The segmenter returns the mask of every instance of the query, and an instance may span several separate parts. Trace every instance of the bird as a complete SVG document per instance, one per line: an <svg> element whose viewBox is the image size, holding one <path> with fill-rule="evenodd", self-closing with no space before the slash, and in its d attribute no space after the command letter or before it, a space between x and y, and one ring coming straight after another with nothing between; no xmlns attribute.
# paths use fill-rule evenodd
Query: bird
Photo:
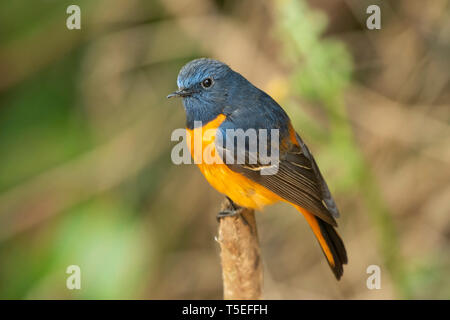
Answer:
<svg viewBox="0 0 450 320"><path fill-rule="evenodd" d="M190 153L201 172L212 187L226 196L231 203L233 209L220 212L218 218L239 214L243 208L261 210L266 206L282 201L291 205L304 216L310 226L335 277L339 281L343 274L343 265L348 263L347 253L343 242L336 230L339 211L336 204L313 156L308 148L294 128L287 114L277 102L268 95L226 64L217 60L208 58L199 58L189 62L182 67L177 78L178 90L168 95L167 98L180 97L186 113L186 134ZM276 128L278 147L274 149L278 160L275 164L263 164L258 158L250 157L250 143L246 139L238 151L232 150L238 142L228 133L239 130L245 131L250 129L271 131ZM245 156L243 161L235 161L239 150L244 151ZM275 167L272 173L263 174L263 170L269 167ZM195 146L194 137L200 137L200 148ZM264 137L256 136L257 142L264 142ZM205 152L206 145L211 149ZM268 134L268 138L276 136ZM262 151L258 150L256 155Z"/></svg>

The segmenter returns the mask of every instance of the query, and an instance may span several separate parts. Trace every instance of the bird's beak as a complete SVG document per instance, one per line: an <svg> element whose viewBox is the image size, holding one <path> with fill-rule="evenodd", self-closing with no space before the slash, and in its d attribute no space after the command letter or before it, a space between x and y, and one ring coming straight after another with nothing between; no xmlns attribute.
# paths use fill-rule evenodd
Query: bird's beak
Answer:
<svg viewBox="0 0 450 320"><path fill-rule="evenodd" d="M193 93L190 90L186 89L183 88L183 89L176 91L172 93L167 96L168 99L174 97L186 97L191 95Z"/></svg>

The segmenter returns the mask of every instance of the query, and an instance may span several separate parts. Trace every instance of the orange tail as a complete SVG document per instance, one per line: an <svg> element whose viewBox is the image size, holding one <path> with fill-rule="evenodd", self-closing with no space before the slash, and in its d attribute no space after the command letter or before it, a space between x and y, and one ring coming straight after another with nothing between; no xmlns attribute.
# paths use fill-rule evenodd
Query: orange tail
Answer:
<svg viewBox="0 0 450 320"><path fill-rule="evenodd" d="M343 265L348 263L346 250L342 240L332 225L330 225L301 207L297 206L295 207L303 214L313 231L331 268L338 281L343 274Z"/></svg>

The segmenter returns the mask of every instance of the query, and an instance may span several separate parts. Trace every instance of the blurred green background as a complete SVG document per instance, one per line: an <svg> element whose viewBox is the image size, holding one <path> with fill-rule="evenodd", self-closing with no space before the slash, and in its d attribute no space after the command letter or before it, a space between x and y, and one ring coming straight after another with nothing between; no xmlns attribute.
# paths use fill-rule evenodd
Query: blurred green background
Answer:
<svg viewBox="0 0 450 320"><path fill-rule="evenodd" d="M449 0L420 1L304 0L259 1L255 0L100 0L70 1L60 0L2 1L0 5L0 298L39 299L135 299L220 299L222 295L221 269L216 241L216 216L222 197L209 186L194 165L175 166L171 161L171 131L184 126L184 112L180 101L167 101L164 97L175 89L179 68L192 59L205 56L222 60L275 98L290 115L295 127L312 150L342 212L338 227L347 247L350 259L342 280L336 283L308 226L293 208L282 204L269 207L257 216L265 273L265 299L335 299L450 298L450 59L450 21ZM366 8L373 3L381 7L382 30L366 29ZM66 8L73 3L81 7L81 30L66 29ZM75 264L81 267L81 290L66 289L66 267ZM381 290L369 290L366 286L368 265L381 266Z"/></svg>

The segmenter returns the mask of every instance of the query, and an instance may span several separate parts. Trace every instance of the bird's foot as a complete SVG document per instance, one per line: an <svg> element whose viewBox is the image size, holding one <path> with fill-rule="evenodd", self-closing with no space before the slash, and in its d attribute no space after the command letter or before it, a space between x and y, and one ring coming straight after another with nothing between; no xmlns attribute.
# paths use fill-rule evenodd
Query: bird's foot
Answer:
<svg viewBox="0 0 450 320"><path fill-rule="evenodd" d="M236 216L241 214L243 210L243 208L240 208L231 210L228 209L221 211L217 214L217 220L220 221L220 219L227 217L229 217Z"/></svg>
<svg viewBox="0 0 450 320"><path fill-rule="evenodd" d="M229 208L226 209L221 211L217 214L217 221L219 222L221 218L236 216L240 215L243 211L243 208L236 204L229 198L227 197L228 201L229 199L230 204Z"/></svg>

